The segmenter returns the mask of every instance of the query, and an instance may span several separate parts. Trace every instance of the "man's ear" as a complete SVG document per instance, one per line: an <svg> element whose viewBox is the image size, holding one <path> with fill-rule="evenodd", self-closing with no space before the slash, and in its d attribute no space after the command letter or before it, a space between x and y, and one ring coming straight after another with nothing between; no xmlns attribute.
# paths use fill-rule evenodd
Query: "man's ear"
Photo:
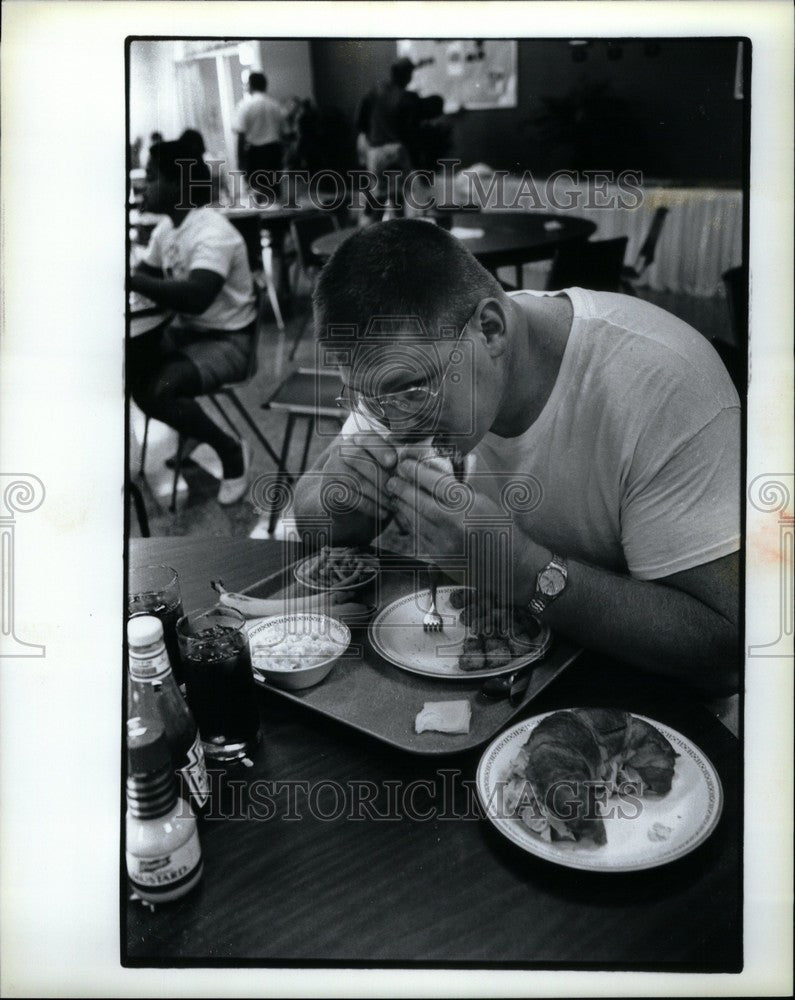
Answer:
<svg viewBox="0 0 795 1000"><path fill-rule="evenodd" d="M497 298L487 298L480 301L473 316L473 320L483 337L489 354L493 357L501 356L505 352L507 345L507 317L502 304Z"/></svg>

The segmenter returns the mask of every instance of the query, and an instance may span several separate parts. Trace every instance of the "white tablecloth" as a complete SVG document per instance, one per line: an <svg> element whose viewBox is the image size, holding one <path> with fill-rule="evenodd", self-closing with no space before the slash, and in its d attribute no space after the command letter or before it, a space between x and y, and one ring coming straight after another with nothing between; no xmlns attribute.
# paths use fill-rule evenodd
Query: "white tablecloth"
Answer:
<svg viewBox="0 0 795 1000"><path fill-rule="evenodd" d="M598 227L591 240L628 236L626 264L634 264L639 250L648 232L656 209L663 206L669 208L656 249L655 261L638 283L656 290L681 292L699 296L723 295L722 272L741 264L743 196L741 190L709 188L644 187L642 203L636 208L605 208L587 207L588 195L585 185L559 182L555 187L556 193L567 193L576 200L567 213L593 221ZM520 179L511 177L505 180L506 201L508 205L515 199ZM537 181L537 186L542 193L544 181ZM544 206L545 211L555 211L553 206ZM608 195L616 193L615 189L607 188ZM521 211L522 203L512 208Z"/></svg>

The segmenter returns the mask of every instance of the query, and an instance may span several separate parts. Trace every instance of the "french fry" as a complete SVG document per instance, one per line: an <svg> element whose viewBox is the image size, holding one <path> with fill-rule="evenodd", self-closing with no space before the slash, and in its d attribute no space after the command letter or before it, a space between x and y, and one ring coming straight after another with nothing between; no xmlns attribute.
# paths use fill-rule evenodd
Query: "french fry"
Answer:
<svg viewBox="0 0 795 1000"><path fill-rule="evenodd" d="M325 546L314 556L308 557L300 567L297 574L299 580L311 586L336 590L343 588L355 588L378 570L378 561L349 547L331 548Z"/></svg>

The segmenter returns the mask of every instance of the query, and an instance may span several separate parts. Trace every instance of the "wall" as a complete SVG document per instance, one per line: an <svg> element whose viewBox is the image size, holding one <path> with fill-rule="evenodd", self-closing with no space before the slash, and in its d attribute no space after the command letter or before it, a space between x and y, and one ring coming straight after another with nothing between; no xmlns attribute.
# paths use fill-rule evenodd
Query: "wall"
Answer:
<svg viewBox="0 0 795 1000"><path fill-rule="evenodd" d="M176 77L174 62L177 50L174 42L164 41L134 41L130 43L129 68L129 101L130 123L129 135L132 141L139 137L147 144L152 131L160 131L167 140L177 135L182 131L176 94Z"/></svg>
<svg viewBox="0 0 795 1000"><path fill-rule="evenodd" d="M152 131L159 131L167 138L174 138L186 127L196 127L195 121L184 122L180 113L175 62L183 54L183 43L170 41L133 41L130 46L130 137L134 140L139 136L147 142ZM269 92L278 100L285 101L293 96L309 98L314 96L310 59L309 43L305 40L286 41L262 40L254 44L254 62L251 68L264 70L269 78ZM197 51L203 47L197 44Z"/></svg>
<svg viewBox="0 0 795 1000"><path fill-rule="evenodd" d="M259 44L261 62L259 68L267 75L269 82L268 92L277 100L285 102L294 96L301 98L314 98L310 60L310 47L308 41L261 40Z"/></svg>
<svg viewBox="0 0 795 1000"><path fill-rule="evenodd" d="M467 165L481 160L498 169L531 170L542 177L559 168L641 169L648 177L740 183L742 176L743 102L733 98L736 44L733 40L660 39L658 55L647 55L643 40L624 40L620 60L608 60L606 42L597 39L588 46L586 62L574 63L567 39L521 39L519 45L519 106L515 109L464 112L456 121L456 155ZM319 40L310 42L315 89L319 105L338 108L352 119L359 97L376 82L387 77L396 53L394 40ZM579 88L584 97L579 104L550 116L546 99L557 100Z"/></svg>

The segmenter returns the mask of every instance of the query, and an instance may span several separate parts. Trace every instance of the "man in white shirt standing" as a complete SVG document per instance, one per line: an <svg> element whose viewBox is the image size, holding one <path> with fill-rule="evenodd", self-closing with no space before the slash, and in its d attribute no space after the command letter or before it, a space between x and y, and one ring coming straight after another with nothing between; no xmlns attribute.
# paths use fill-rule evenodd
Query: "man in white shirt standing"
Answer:
<svg viewBox="0 0 795 1000"><path fill-rule="evenodd" d="M235 129L238 134L238 165L244 172L249 187L258 195L273 195L273 172L281 170L283 153L281 139L284 117L284 113L280 104L266 93L268 82L266 76L260 72L251 72L248 80L249 96L237 108Z"/></svg>

